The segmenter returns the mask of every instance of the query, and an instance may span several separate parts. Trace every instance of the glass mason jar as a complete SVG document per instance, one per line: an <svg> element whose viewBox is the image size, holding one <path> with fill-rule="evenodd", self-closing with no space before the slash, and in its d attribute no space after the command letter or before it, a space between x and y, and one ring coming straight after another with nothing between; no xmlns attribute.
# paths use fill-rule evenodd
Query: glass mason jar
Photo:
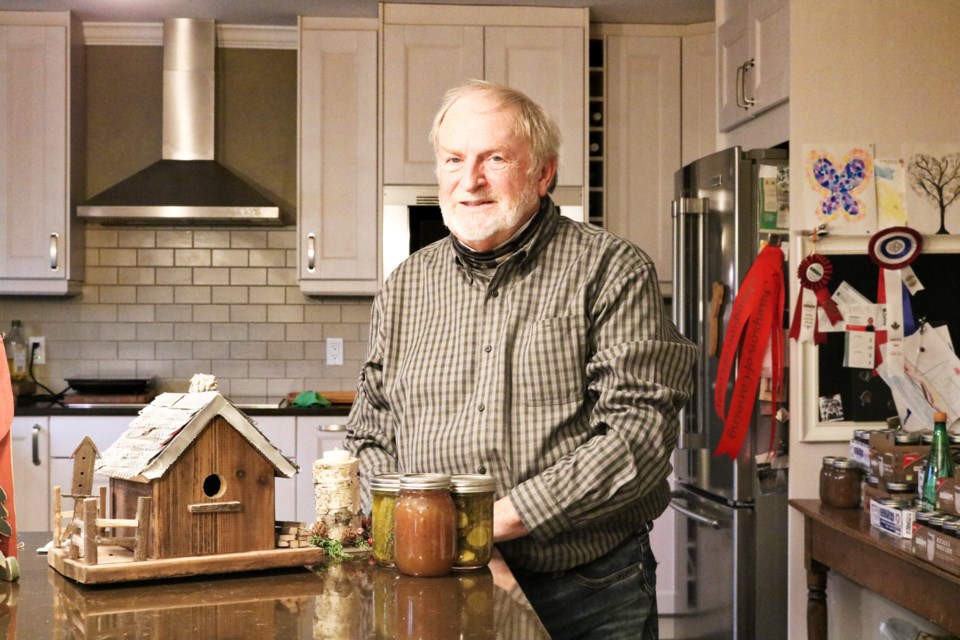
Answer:
<svg viewBox="0 0 960 640"><path fill-rule="evenodd" d="M831 496L829 494L833 472L833 464L837 457L835 456L824 456L822 459L822 465L819 476L819 496L822 503L832 504Z"/></svg>
<svg viewBox="0 0 960 640"><path fill-rule="evenodd" d="M400 572L412 576L437 576L446 574L452 569L456 554L456 511L450 492L450 476L443 474L424 474L406 474L400 478L399 494L394 513L395 541L395 563Z"/></svg>
<svg viewBox="0 0 960 640"><path fill-rule="evenodd" d="M854 508L859 505L861 486L862 470L856 462L845 458L839 458L833 461L833 467L829 482L829 488L827 492L828 503L835 507L842 508Z"/></svg>
<svg viewBox="0 0 960 640"><path fill-rule="evenodd" d="M486 566L491 558L493 546L493 507L496 482L491 476L475 474L464 474L451 476L451 492L457 513L457 552L453 569L474 569Z"/></svg>
<svg viewBox="0 0 960 640"><path fill-rule="evenodd" d="M373 555L376 561L380 566L389 567L395 566L395 551L394 512L399 492L401 474L382 474L371 479L370 484L372 501L371 518L371 526L373 541Z"/></svg>

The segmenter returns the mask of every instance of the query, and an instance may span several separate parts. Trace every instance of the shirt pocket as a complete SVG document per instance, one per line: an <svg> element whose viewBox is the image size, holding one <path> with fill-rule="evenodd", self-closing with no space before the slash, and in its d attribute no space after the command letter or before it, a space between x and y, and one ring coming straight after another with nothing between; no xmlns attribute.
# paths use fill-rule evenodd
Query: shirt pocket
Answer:
<svg viewBox="0 0 960 640"><path fill-rule="evenodd" d="M585 379L586 323L584 317L570 316L551 318L529 323L523 329L519 337L517 385L522 402L528 406L554 405L581 401L584 396Z"/></svg>

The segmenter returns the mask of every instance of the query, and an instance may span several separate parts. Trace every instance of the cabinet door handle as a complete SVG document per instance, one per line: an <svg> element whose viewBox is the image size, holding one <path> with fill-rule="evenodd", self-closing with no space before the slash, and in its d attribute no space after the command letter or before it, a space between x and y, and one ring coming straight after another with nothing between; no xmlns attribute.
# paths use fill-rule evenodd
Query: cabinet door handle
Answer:
<svg viewBox="0 0 960 640"><path fill-rule="evenodd" d="M52 271L57 271L59 267L59 233L51 233L50 236L49 250L50 260L50 267Z"/></svg>
<svg viewBox="0 0 960 640"><path fill-rule="evenodd" d="M307 237L307 270L312 273L315 269L316 255L316 235L313 233L309 233Z"/></svg>
<svg viewBox="0 0 960 640"><path fill-rule="evenodd" d="M746 90L746 73L755 66L755 59L751 59L742 65L743 72L741 78L740 88L742 93L743 105L744 108L748 108L755 105L756 101L754 97L747 97L745 92Z"/></svg>
<svg viewBox="0 0 960 640"><path fill-rule="evenodd" d="M40 453L40 435L41 429L40 425L35 424L32 429L32 461L35 466L41 466Z"/></svg>

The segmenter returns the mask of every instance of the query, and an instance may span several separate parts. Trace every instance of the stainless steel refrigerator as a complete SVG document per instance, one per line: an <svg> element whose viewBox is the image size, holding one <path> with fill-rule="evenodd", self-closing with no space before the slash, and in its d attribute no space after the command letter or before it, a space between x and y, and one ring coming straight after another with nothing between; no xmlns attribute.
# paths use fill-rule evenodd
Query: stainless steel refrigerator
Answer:
<svg viewBox="0 0 960 640"><path fill-rule="evenodd" d="M671 505L676 513L676 599L675 635L676 639L775 640L787 638L787 484L781 456L775 464L756 464L757 457L770 451L770 415L761 415L760 402L754 409L750 432L737 459L714 455L724 425L714 408L714 390L723 336L738 288L759 250L761 240L775 241L780 237L760 215L768 215L771 204L762 198L761 176L768 188L771 174L788 179L787 150L775 149L748 151L736 147L712 154L682 168L675 174L673 294L672 311L677 328L700 347L695 396L682 413L679 445L675 457L675 491ZM777 443L789 442L784 425L778 423L775 432ZM711 322L716 326L715 338L711 341Z"/></svg>

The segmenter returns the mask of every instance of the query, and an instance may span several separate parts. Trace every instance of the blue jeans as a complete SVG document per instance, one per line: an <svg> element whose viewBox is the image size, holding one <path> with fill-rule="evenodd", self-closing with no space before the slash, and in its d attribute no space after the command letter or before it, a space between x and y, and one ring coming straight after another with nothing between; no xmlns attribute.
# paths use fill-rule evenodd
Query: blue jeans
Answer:
<svg viewBox="0 0 960 640"><path fill-rule="evenodd" d="M580 638L584 639L599 638L605 640L627 639L632 640L657 640L659 636L656 596L656 562L649 543L649 533L645 530L633 535L605 555L592 561L565 571L543 573L512 569L521 588L554 640Z"/></svg>

